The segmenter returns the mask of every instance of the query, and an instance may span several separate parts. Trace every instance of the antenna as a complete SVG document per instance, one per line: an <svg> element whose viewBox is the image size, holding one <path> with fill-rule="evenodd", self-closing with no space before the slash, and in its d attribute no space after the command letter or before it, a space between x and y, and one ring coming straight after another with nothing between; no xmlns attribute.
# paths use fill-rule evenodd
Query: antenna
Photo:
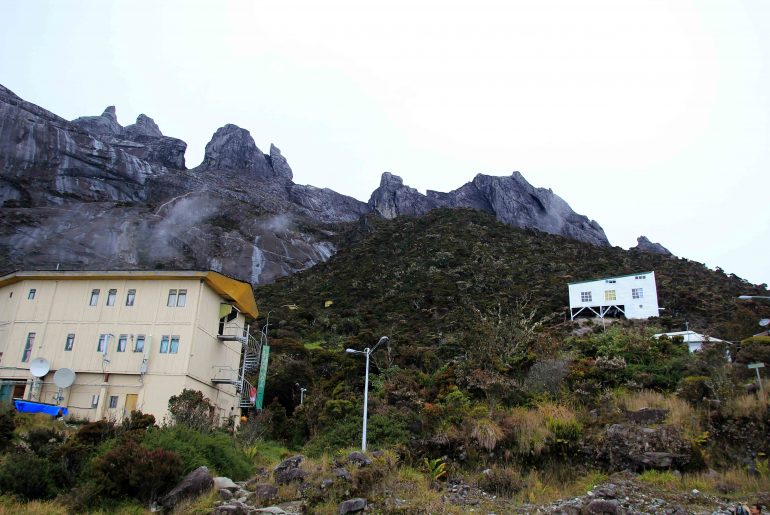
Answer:
<svg viewBox="0 0 770 515"><path fill-rule="evenodd" d="M54 381L58 388L57 397L56 395L57 405L63 399L62 390L71 386L74 382L76 378L76 373L72 369L68 368L63 368L56 371L54 375Z"/></svg>
<svg viewBox="0 0 770 515"><path fill-rule="evenodd" d="M50 370L50 365L48 361L44 358L40 357L41 358L35 358L30 364L30 372L34 377L39 378L45 376Z"/></svg>

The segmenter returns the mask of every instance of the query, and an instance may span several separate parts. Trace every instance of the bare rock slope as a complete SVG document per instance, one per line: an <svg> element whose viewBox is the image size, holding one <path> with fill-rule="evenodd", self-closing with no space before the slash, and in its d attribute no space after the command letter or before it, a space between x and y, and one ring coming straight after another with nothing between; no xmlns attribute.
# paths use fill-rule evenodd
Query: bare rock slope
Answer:
<svg viewBox="0 0 770 515"><path fill-rule="evenodd" d="M114 106L107 107L101 115L82 117L69 121L24 100L0 84L0 273L22 268L116 269L181 268L208 268L258 284L268 282L326 260L336 251L333 238L342 223L355 221L364 214L375 213L388 218L403 215L421 215L437 207L469 207L494 213L501 221L517 227L532 228L600 245L609 244L599 224L573 212L565 202L549 190L532 187L517 171L510 177L477 176L473 181L450 193L429 192L425 195L403 185L399 177L386 173L368 204L324 188L295 184L289 163L274 144L266 154L260 150L247 130L230 124L218 129L206 147L202 164L194 169L185 168L185 141L164 135L154 120L142 113L133 125L121 126Z"/></svg>

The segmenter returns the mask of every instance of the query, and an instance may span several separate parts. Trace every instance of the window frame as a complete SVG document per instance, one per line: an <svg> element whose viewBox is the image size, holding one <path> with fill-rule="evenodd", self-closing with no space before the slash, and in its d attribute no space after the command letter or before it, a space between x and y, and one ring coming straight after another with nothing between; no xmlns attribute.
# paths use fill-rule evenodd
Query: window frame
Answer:
<svg viewBox="0 0 770 515"><path fill-rule="evenodd" d="M161 335L161 340L159 348L159 353L162 354L167 354L169 349L169 344L170 340L168 335L163 335L162 337Z"/></svg>
<svg viewBox="0 0 770 515"><path fill-rule="evenodd" d="M117 409L119 400L119 396L117 395L110 395L108 401L108 408L111 409Z"/></svg>
<svg viewBox="0 0 770 515"><path fill-rule="evenodd" d="M106 353L107 351L107 347L109 339L108 340L109 334L107 333L101 333L99 336L97 346L97 352L102 353Z"/></svg>
<svg viewBox="0 0 770 515"><path fill-rule="evenodd" d="M129 307L134 306L136 297L136 289L128 289L127 291L125 305Z"/></svg>
<svg viewBox="0 0 770 515"><path fill-rule="evenodd" d="M29 362L30 358L34 345L36 337L36 332L29 332L26 339L24 348L23 350L21 362L25 363Z"/></svg>
<svg viewBox="0 0 770 515"><path fill-rule="evenodd" d="M176 306L177 298L177 289L169 289L169 291L167 299L167 307L174 307Z"/></svg>
<svg viewBox="0 0 770 515"><path fill-rule="evenodd" d="M117 349L116 347L116 352L125 352L127 347L128 335L126 334L120 334L118 338Z"/></svg>
<svg viewBox="0 0 770 515"><path fill-rule="evenodd" d="M115 306L116 301L117 297L117 289L109 289L107 295L106 302L105 306Z"/></svg>
<svg viewBox="0 0 770 515"><path fill-rule="evenodd" d="M644 295L643 288L632 288L632 299L643 299Z"/></svg>
<svg viewBox="0 0 770 515"><path fill-rule="evenodd" d="M133 352L144 352L145 342L145 334L141 334L136 336L134 341L134 345ZM140 345L140 341L141 343L141 348Z"/></svg>
<svg viewBox="0 0 770 515"><path fill-rule="evenodd" d="M92 289L90 298L89 302L89 306L96 306L98 305L98 301L100 294L100 289L96 288Z"/></svg>
<svg viewBox="0 0 770 515"><path fill-rule="evenodd" d="M604 300L607 301L617 301L617 292L614 288L610 290L604 290Z"/></svg>
<svg viewBox="0 0 770 515"><path fill-rule="evenodd" d="M28 292L28 295L27 300L34 300L36 297L36 292L37 292L36 288L30 288Z"/></svg>
<svg viewBox="0 0 770 515"><path fill-rule="evenodd" d="M176 304L176 307L185 307L186 305L187 289L178 289Z"/></svg>
<svg viewBox="0 0 770 515"><path fill-rule="evenodd" d="M68 334L65 341L64 351L68 352L73 350L74 346L75 337L75 333L68 333Z"/></svg>
<svg viewBox="0 0 770 515"><path fill-rule="evenodd" d="M581 300L581 302L593 302L592 299L592 294L591 290L586 292L580 292Z"/></svg>
<svg viewBox="0 0 770 515"><path fill-rule="evenodd" d="M171 335L170 337L169 348L169 354L177 354L179 349L180 340L180 336L178 335Z"/></svg>

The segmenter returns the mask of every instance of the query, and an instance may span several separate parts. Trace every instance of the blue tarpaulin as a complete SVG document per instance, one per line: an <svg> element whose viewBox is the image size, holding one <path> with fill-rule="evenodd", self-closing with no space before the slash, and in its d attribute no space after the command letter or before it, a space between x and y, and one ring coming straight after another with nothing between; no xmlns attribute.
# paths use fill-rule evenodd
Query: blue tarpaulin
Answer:
<svg viewBox="0 0 770 515"><path fill-rule="evenodd" d="M37 413L44 413L53 416L57 416L60 412L63 417L64 416L68 415L68 408L53 405L21 400L14 400L15 406L18 412Z"/></svg>

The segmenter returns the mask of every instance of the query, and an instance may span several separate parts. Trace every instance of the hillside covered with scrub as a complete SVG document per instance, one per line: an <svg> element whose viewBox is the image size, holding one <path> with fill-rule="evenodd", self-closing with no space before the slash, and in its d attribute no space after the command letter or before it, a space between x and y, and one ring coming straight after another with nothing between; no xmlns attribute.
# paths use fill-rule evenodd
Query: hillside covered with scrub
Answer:
<svg viewBox="0 0 770 515"><path fill-rule="evenodd" d="M273 513L352 513L363 501L370 513L728 513L735 503L749 501L770 506L770 402L767 391L747 387L755 378L747 363L770 362L770 337L756 337L758 319L770 317L770 303L737 300L738 295L768 295L767 288L684 259L586 244L556 236L505 226L487 214L466 210L435 210L421 217L363 218L337 235L338 253L325 263L254 290L262 313L252 329L265 326L271 348L264 409L234 429L212 427L207 398L189 389L171 400L171 420L155 421L135 411L124 423L45 420L1 411L0 513L142 513L153 503L168 503L168 492L179 479L205 464L211 473L238 481L219 492L216 488L167 510L173 513L249 513L252 508L271 507ZM567 282L655 270L662 317L649 320L570 321L567 311ZM390 339L372 354L369 381L368 453L360 455L365 360L344 350L373 347L384 334ZM685 323L692 329L727 341L691 355L682 341L652 338L653 333L684 329Z"/></svg>

